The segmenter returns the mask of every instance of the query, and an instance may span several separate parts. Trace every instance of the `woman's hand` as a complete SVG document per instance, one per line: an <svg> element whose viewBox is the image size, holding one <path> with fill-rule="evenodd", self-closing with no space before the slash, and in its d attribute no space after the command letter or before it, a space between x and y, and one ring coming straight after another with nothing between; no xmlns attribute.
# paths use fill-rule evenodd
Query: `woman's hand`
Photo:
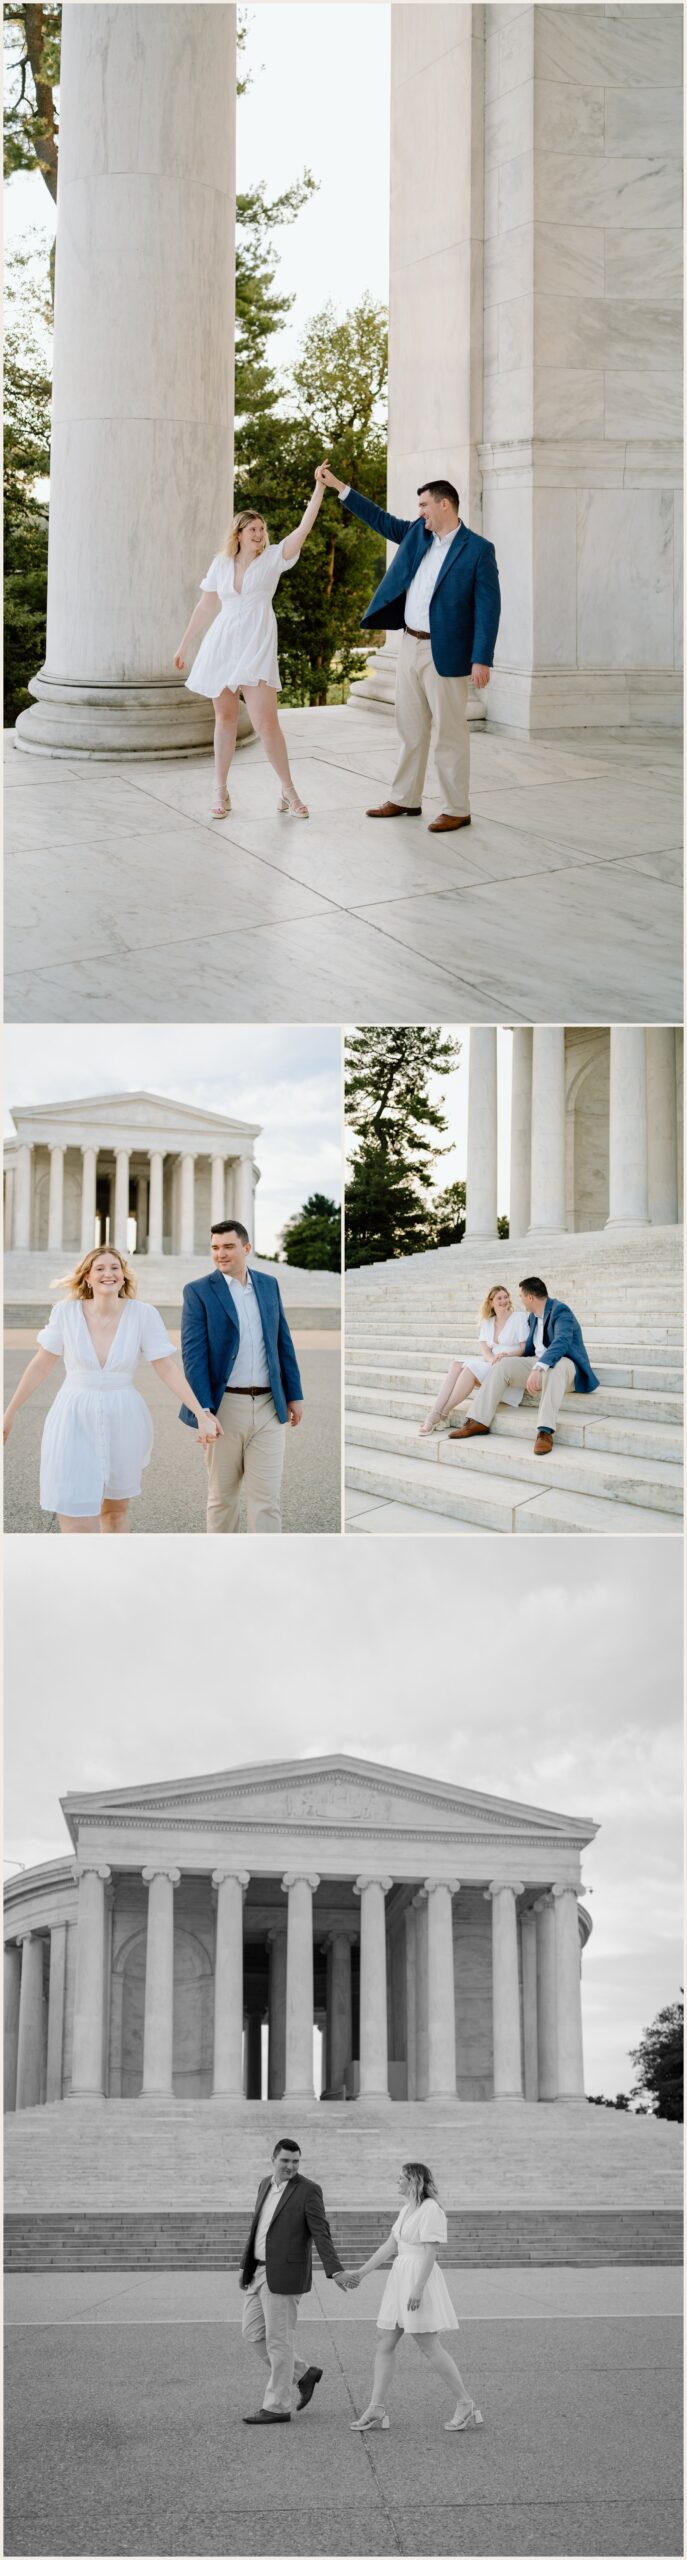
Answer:
<svg viewBox="0 0 687 2560"><path fill-rule="evenodd" d="M321 479L325 486L341 491L347 484L333 473L328 463L324 462L319 467L316 476Z"/></svg>
<svg viewBox="0 0 687 2560"><path fill-rule="evenodd" d="M8 1413L4 1416L3 1425L3 1445L7 1442L11 1432L14 1416Z"/></svg>
<svg viewBox="0 0 687 2560"><path fill-rule="evenodd" d="M342 2284L342 2289L351 2290L357 2289L361 2280L360 2273L356 2271L350 2270L348 2271L343 2271L343 2277L339 2280Z"/></svg>
<svg viewBox="0 0 687 2560"><path fill-rule="evenodd" d="M407 2306L409 2311L416 2311L421 2307L422 2293L416 2293L408 2298L408 2304Z"/></svg>
<svg viewBox="0 0 687 2560"><path fill-rule="evenodd" d="M205 1446L223 1436L222 1427L217 1418L210 1411L205 1411L198 1419L198 1434L201 1446Z"/></svg>
<svg viewBox="0 0 687 2560"><path fill-rule="evenodd" d="M180 672L183 672L185 661L185 655L183 643L175 654L173 663L175 668Z"/></svg>

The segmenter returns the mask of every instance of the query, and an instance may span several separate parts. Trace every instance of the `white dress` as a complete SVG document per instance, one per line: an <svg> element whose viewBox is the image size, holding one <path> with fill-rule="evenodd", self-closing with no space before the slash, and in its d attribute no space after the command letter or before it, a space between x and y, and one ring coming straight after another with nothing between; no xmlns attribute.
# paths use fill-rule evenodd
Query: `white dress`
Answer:
<svg viewBox="0 0 687 2560"><path fill-rule="evenodd" d="M409 2311L408 2298L415 2293L420 2274L423 2250L431 2242L446 2244L448 2234L446 2216L436 2199L426 2198L420 2205L404 2205L393 2227L398 2244L398 2254L391 2268L380 2306L377 2323L378 2329L390 2329L398 2326L407 2331L434 2332L458 2329L459 2324L443 2274L435 2261L423 2291L419 2310Z"/></svg>
<svg viewBox="0 0 687 2560"><path fill-rule="evenodd" d="M157 1361L175 1352L158 1310L135 1300L126 1300L105 1364L99 1362L80 1299L58 1304L37 1338L41 1347L64 1359L66 1376L45 1421L41 1447L40 1502L42 1509L75 1518L98 1517L104 1496L123 1500L140 1494L142 1471L149 1461L153 1443L153 1427L147 1406L134 1385L134 1372L141 1358Z"/></svg>
<svg viewBox="0 0 687 2560"><path fill-rule="evenodd" d="M498 1349L516 1354L521 1353L528 1334L528 1319L524 1310L513 1310L499 1336ZM455 1355L464 1361L480 1384L489 1374L492 1363L470 1352ZM479 1340L486 1343L489 1348L494 1349L495 1319L493 1315L480 1323ZM505 1389L502 1401L515 1406L519 1405L524 1392L523 1386L512 1385Z"/></svg>
<svg viewBox="0 0 687 2560"><path fill-rule="evenodd" d="M234 558L217 554L201 584L202 590L219 596L221 608L201 641L186 688L214 698L226 687L236 692L243 686L263 683L280 690L277 620L271 602L282 574L297 565L297 559L285 560L283 543L269 546L248 564L240 591L234 590Z"/></svg>

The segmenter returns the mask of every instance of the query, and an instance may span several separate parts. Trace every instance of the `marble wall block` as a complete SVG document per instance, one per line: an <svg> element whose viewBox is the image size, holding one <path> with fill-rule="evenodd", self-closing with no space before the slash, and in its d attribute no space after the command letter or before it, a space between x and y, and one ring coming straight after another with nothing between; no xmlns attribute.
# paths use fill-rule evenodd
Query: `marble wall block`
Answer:
<svg viewBox="0 0 687 2560"><path fill-rule="evenodd" d="M656 162L629 155L622 158L588 157L545 151L537 156L534 219L543 222L602 226L606 228L641 227L661 230L681 220L681 189L678 163L665 157Z"/></svg>
<svg viewBox="0 0 687 2560"><path fill-rule="evenodd" d="M539 360L539 337L536 352L534 369L533 408L537 434L559 446L571 439L603 438L604 430L604 372L548 364ZM565 476L566 465L562 464L561 476Z"/></svg>
<svg viewBox="0 0 687 2560"><path fill-rule="evenodd" d="M394 51L394 88L398 92L405 82L412 83L427 66L435 64L453 51L458 44L469 41L472 33L473 9L461 0L432 0L431 8L412 6L395 9L392 24L392 40Z"/></svg>
<svg viewBox="0 0 687 2560"><path fill-rule="evenodd" d="M683 407L681 368L677 365L669 372L652 366L649 371L609 370L604 377L604 428L608 439L622 438L628 431L628 421L631 417L634 434L638 439L679 437L682 429Z"/></svg>
<svg viewBox="0 0 687 2560"><path fill-rule="evenodd" d="M673 601L674 623L674 653L676 668L683 668L683 611L684 589L684 509L683 492L681 487L675 490L673 504Z"/></svg>
<svg viewBox="0 0 687 2560"><path fill-rule="evenodd" d="M495 488L488 483L485 495L484 532L495 545L502 593L502 610L496 662L497 666L531 664L534 639L532 570L533 554L532 516L532 492L530 488Z"/></svg>
<svg viewBox="0 0 687 2560"><path fill-rule="evenodd" d="M536 150L568 152L579 149L585 156L604 152L605 94L602 88L585 88L536 77L534 84L534 141Z"/></svg>
<svg viewBox="0 0 687 2560"><path fill-rule="evenodd" d="M681 226L675 222L672 228L644 230L637 228L609 230L605 236L605 283L607 292L616 299L622 296L652 302L655 298L663 305L673 301L681 304L683 287L683 259Z"/></svg>
<svg viewBox="0 0 687 2560"><path fill-rule="evenodd" d="M645 491L639 503L634 492L607 490L580 494L578 505L578 657L580 666L671 667L673 662L673 502L671 493Z"/></svg>
<svg viewBox="0 0 687 2560"><path fill-rule="evenodd" d="M577 550L577 502L575 491L541 488L537 494L533 525L533 614L536 657L539 667L575 665L577 650L576 616Z"/></svg>
<svg viewBox="0 0 687 2560"><path fill-rule="evenodd" d="M627 0L619 0L615 9L592 5L536 8L539 76L581 84L592 83L648 86L669 85L679 76L682 11L678 6L627 5Z"/></svg>
<svg viewBox="0 0 687 2560"><path fill-rule="evenodd" d="M556 225L551 227L533 226L533 279L535 292L545 294L586 295L603 293L606 276L606 242L603 228Z"/></svg>
<svg viewBox="0 0 687 2560"><path fill-rule="evenodd" d="M680 160L683 129L683 103L679 82L673 87L659 89L642 85L618 88L608 87L605 92L604 144L607 155L640 153L659 160L667 156Z"/></svg>
<svg viewBox="0 0 687 2560"><path fill-rule="evenodd" d="M534 154L531 146L514 157L509 157L498 165L499 230L503 232L532 220L535 209L534 188Z"/></svg>

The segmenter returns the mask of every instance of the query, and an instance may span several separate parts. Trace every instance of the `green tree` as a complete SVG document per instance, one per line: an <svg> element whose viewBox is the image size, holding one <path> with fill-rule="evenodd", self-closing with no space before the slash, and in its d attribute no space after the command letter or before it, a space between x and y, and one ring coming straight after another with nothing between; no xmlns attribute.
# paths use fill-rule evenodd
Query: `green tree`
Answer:
<svg viewBox="0 0 687 2560"><path fill-rule="evenodd" d="M436 1246L447 1246L462 1241L465 1232L466 1184L460 1179L435 1198L433 1205L434 1223L434 1242Z"/></svg>
<svg viewBox="0 0 687 2560"><path fill-rule="evenodd" d="M429 1075L446 1075L457 1065L461 1044L437 1026L373 1026L355 1031L346 1043L346 1104L348 1127L357 1142L346 1190L346 1261L349 1268L426 1249L435 1243L431 1190L433 1171L438 1156L448 1151L437 1142L447 1128L445 1113L429 1091Z"/></svg>
<svg viewBox="0 0 687 2560"><path fill-rule="evenodd" d="M269 362L269 340L282 325L296 297L275 291L277 264L273 246L274 232L293 221L316 188L316 182L307 169L303 177L271 202L266 199L264 185L236 195L235 289L236 293L235 410L237 420L256 419L272 413L279 396L279 382Z"/></svg>
<svg viewBox="0 0 687 2560"><path fill-rule="evenodd" d="M28 683L45 656L48 531L47 502L37 486L49 475L51 385L40 337L47 315L29 253L15 253L8 267L8 321L5 345L4 524L4 714L6 726L12 726L29 701Z"/></svg>
<svg viewBox="0 0 687 2560"><path fill-rule="evenodd" d="M307 1198L301 1210L286 1223L282 1233L283 1256L286 1263L306 1269L338 1272L341 1268L341 1211L339 1205L325 1195L316 1192Z"/></svg>
<svg viewBox="0 0 687 2560"><path fill-rule="evenodd" d="M663 2009L643 2035L639 2047L632 2052L630 2057L639 2075L630 2095L635 2096L647 2093L654 2102L652 2112L662 2118L683 2122L683 2056L684 2004L682 1998Z"/></svg>
<svg viewBox="0 0 687 2560"><path fill-rule="evenodd" d="M18 172L40 172L53 202L57 197L58 115L56 92L59 80L61 8L57 6L16 5L16 0L6 0L4 15L5 47L5 75L4 171L7 178Z"/></svg>

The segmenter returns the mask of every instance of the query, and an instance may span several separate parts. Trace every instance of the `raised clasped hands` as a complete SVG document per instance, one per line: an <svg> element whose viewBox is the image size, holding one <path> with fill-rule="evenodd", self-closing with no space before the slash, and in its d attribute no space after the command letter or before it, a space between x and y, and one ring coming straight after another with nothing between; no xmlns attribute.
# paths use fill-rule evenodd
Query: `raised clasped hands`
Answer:
<svg viewBox="0 0 687 2560"><path fill-rule="evenodd" d="M334 474L328 462L324 462L317 468L316 477L326 486L341 491L346 484Z"/></svg>

